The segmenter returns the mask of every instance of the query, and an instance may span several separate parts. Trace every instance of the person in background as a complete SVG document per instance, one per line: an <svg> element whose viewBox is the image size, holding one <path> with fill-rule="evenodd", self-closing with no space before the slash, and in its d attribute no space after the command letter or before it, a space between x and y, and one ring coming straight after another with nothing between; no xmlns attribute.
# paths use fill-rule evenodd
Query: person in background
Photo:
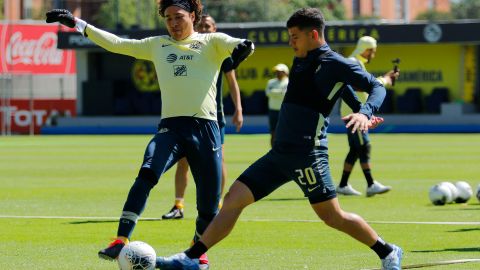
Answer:
<svg viewBox="0 0 480 270"><path fill-rule="evenodd" d="M232 100L235 107L234 114L232 118L232 122L235 126L238 133L243 125L243 118L240 91L233 67L233 61L231 57L228 57L222 64L221 69L222 73L219 74L216 85L217 93L216 99L217 109L217 118L220 130L222 149L222 171L221 194L223 194L227 176L226 166L224 160L224 143L226 122L223 107L223 98L222 91L223 73L227 80ZM175 200L174 205L169 212L163 215L161 219L182 219L184 216L184 198L185 192L188 182L188 174L189 166L186 158L183 158L178 161L175 176ZM199 33L213 33L217 31L215 20L209 14L203 14L200 21L197 25L196 28ZM220 206L222 204L220 199Z"/></svg>
<svg viewBox="0 0 480 270"><path fill-rule="evenodd" d="M349 146L349 151L345 159L340 183L337 189L337 193L345 195L361 195L362 193L353 188L348 182L349 178L355 163L359 158L361 168L367 182L366 196L369 197L379 194L385 193L391 190L391 186L385 186L379 182L374 180L371 171L371 165L370 161L371 153L371 145L368 131L364 132L357 131L353 133L351 129L348 129L347 134ZM359 39L355 49L348 59L357 64L366 71L365 64L369 63L375 56L377 46L377 42L373 37L365 36ZM389 86L394 79L398 78L399 73L392 70L376 79L384 86ZM340 107L341 115L344 116L351 114L353 110L342 100ZM360 88L354 88L361 102L364 104L368 97L368 93Z"/></svg>
<svg viewBox="0 0 480 270"><path fill-rule="evenodd" d="M271 146L273 146L273 142L275 138L275 130L278 120L280 108L286 92L289 79L288 78L289 70L287 65L280 63L273 67L274 72L276 77L268 81L265 91L268 99L268 110L269 128L271 136L270 141Z"/></svg>

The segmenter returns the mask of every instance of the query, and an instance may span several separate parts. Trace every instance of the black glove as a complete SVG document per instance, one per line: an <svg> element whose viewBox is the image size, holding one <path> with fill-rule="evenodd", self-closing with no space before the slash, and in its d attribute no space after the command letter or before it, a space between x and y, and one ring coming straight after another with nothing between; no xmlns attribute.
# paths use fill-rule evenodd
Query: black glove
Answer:
<svg viewBox="0 0 480 270"><path fill-rule="evenodd" d="M47 23L51 23L58 22L68 27L73 28L76 26L75 18L71 12L67 10L63 9L54 9L52 10L47 12L46 15L47 16L46 21Z"/></svg>
<svg viewBox="0 0 480 270"><path fill-rule="evenodd" d="M236 69L240 63L253 53L254 49L254 46L252 41L248 40L244 40L244 41L236 46L231 55L231 57L233 61L233 69Z"/></svg>

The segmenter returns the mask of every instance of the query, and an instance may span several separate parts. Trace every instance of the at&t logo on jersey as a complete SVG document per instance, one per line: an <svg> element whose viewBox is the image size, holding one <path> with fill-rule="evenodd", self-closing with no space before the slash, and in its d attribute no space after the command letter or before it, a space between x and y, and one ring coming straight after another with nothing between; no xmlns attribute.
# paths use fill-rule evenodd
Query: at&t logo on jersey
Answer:
<svg viewBox="0 0 480 270"><path fill-rule="evenodd" d="M176 56L178 55L171 53L173 54L169 54L166 59L168 63L172 63L176 61L178 57Z"/></svg>

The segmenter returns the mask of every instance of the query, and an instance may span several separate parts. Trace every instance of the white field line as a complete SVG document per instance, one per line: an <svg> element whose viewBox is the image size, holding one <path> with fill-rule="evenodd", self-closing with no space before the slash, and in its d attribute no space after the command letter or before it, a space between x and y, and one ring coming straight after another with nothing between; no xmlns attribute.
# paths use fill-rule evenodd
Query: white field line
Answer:
<svg viewBox="0 0 480 270"><path fill-rule="evenodd" d="M76 220L80 219L85 220L110 220L114 221L119 219L119 217L110 217L88 216L34 216L4 215L0 215L0 219L71 219ZM368 221L368 223L373 224L397 224L436 225L480 225L480 222L466 222L432 221ZM242 219L239 221L250 222L281 222L314 223L321 223L321 220L313 220L279 219ZM142 217L140 220L161 220L161 218Z"/></svg>

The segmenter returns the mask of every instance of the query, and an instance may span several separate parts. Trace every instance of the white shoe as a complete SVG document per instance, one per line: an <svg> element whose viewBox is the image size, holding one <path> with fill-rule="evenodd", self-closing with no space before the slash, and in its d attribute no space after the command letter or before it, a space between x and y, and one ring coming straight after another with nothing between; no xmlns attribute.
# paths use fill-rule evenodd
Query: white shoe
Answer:
<svg viewBox="0 0 480 270"><path fill-rule="evenodd" d="M174 270L178 269L189 270L199 270L200 268L198 259L192 259L188 257L185 253L179 253L168 257L157 257L156 262L156 268L158 268L162 270Z"/></svg>
<svg viewBox="0 0 480 270"><path fill-rule="evenodd" d="M368 187L366 193L368 198L369 197L379 194L385 193L391 190L391 187L389 186L385 186L380 183L376 181L373 182L375 183Z"/></svg>
<svg viewBox="0 0 480 270"><path fill-rule="evenodd" d="M352 195L357 196L362 195L362 193L354 189L351 185L349 185L342 187L338 186L336 190L337 193L345 195Z"/></svg>
<svg viewBox="0 0 480 270"><path fill-rule="evenodd" d="M381 260L382 262L382 270L401 270L401 263L403 254L403 250L399 247L395 245L391 245L393 249L393 250L388 256Z"/></svg>

